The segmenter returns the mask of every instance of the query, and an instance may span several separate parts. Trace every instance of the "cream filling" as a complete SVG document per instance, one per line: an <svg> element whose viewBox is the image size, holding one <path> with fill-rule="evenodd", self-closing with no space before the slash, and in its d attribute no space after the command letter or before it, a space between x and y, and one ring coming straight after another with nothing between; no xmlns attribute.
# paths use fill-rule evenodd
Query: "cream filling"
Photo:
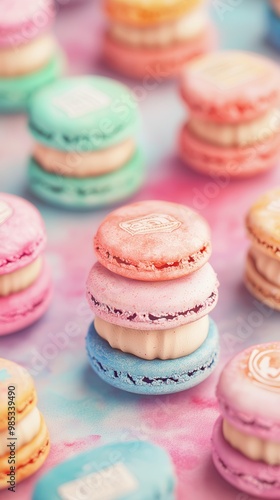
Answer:
<svg viewBox="0 0 280 500"><path fill-rule="evenodd" d="M55 52L56 48L55 40L51 34L46 34L25 44L11 48L0 49L0 75L3 77L9 77L20 76L26 74L31 73L48 64Z"/></svg>
<svg viewBox="0 0 280 500"><path fill-rule="evenodd" d="M41 416L39 411L36 406L33 410L20 421L15 423L15 430L11 428L10 432L9 432L8 428L6 431L0 432L0 455L1 457L9 453L10 449L6 446L14 440L16 449L20 448L33 440L38 433L40 429L41 421ZM14 431L14 436L9 433Z"/></svg>
<svg viewBox="0 0 280 500"><path fill-rule="evenodd" d="M35 159L43 169L51 173L71 177L89 177L101 175L111 172L120 168L126 164L130 160L134 153L136 148L134 140L130 138L115 146L103 150L87 152L81 152L73 151L71 152L61 151L47 147L42 144L36 143L33 155Z"/></svg>
<svg viewBox="0 0 280 500"><path fill-rule="evenodd" d="M223 434L225 439L231 446L239 451L244 455L254 461L263 461L270 465L280 465L280 443L276 443L271 441L261 439L255 436L246 434L240 431L225 419L223 421Z"/></svg>
<svg viewBox="0 0 280 500"><path fill-rule="evenodd" d="M244 147L263 140L276 134L280 129L280 110L277 108L273 108L260 118L251 121L238 124L221 124L208 121L204 121L191 115L188 125L189 129L197 136L207 142L220 146L225 146L229 147L234 146Z"/></svg>
<svg viewBox="0 0 280 500"><path fill-rule="evenodd" d="M253 258L255 266L258 272L267 280L275 286L280 287L280 261L275 259L263 253L256 248L251 246L250 252Z"/></svg>
<svg viewBox="0 0 280 500"><path fill-rule="evenodd" d="M13 293L16 293L27 288L34 282L35 282L39 275L42 267L42 259L43 258L39 257L30 264L18 270L8 274L0 275L0 296L7 296Z"/></svg>
<svg viewBox="0 0 280 500"><path fill-rule="evenodd" d="M97 333L110 344L112 348L121 350L123 352L132 354L140 358L150 360L158 358L163 360L172 359L176 359L190 354L198 349L207 338L209 326L209 317L205 316L197 321L172 329L166 330L153 330L149 331L126 328L109 323L96 316L94 323Z"/></svg>
<svg viewBox="0 0 280 500"><path fill-rule="evenodd" d="M200 8L194 10L190 13L179 19L171 23L161 25L150 28L138 28L126 25L118 24L113 24L110 29L110 35L119 41L129 45L136 46L152 47L157 46L166 46L178 42L183 42L196 37L204 31L208 21L207 15L204 9Z"/></svg>

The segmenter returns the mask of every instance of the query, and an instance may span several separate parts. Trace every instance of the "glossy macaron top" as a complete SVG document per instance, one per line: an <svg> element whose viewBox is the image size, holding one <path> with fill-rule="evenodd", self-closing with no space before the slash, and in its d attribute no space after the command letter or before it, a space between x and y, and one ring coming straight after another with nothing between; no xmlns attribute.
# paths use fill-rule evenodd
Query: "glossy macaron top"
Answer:
<svg viewBox="0 0 280 500"><path fill-rule="evenodd" d="M274 258L280 259L280 188L271 190L261 196L250 209L246 219L246 223L248 234L255 246L256 246L262 251Z"/></svg>
<svg viewBox="0 0 280 500"><path fill-rule="evenodd" d="M253 346L240 353L236 356L227 364L222 373L217 388L217 395L222 412L224 417L230 421L243 432L252 433L264 438L272 438L280 442L280 342L275 342Z"/></svg>
<svg viewBox="0 0 280 500"><path fill-rule="evenodd" d="M1 0L0 31L0 47L12 47L26 43L37 37L47 29L53 21L55 17L55 9L53 0Z"/></svg>
<svg viewBox="0 0 280 500"><path fill-rule="evenodd" d="M192 113L205 120L229 123L235 123L252 120L259 117L279 104L280 90L280 69L274 62L262 56L248 52L226 51L219 51L201 57L188 64L183 74L181 84L181 94Z"/></svg>
<svg viewBox="0 0 280 500"><path fill-rule="evenodd" d="M7 408L15 406L16 416L16 422L17 422L24 418L36 405L37 401L37 397L32 377L30 375L23 367L11 361L1 358L0 359L0 432L7 430L8 420L8 415Z"/></svg>
<svg viewBox="0 0 280 500"><path fill-rule="evenodd" d="M208 224L201 216L191 209L183 205L162 201L144 201L122 207L109 214L101 224L94 239L94 247L97 258L106 268L118 274L135 280L152 281L170 280L187 275L203 266L209 259L211 252L210 232Z"/></svg>
<svg viewBox="0 0 280 500"><path fill-rule="evenodd" d="M154 330L173 328L195 321L208 314L215 307L218 297L218 283L216 274L210 264L206 264L196 272L184 277L170 281L146 282L127 279L109 271L98 262L92 268L87 281L87 296L89 304L95 314L110 323L133 329Z"/></svg>
<svg viewBox="0 0 280 500"><path fill-rule="evenodd" d="M201 4L201 0L153 0L149 1L145 0L105 0L105 9L108 15L115 21L125 24L140 26L146 26L169 22L183 15L197 5Z"/></svg>
<svg viewBox="0 0 280 500"><path fill-rule="evenodd" d="M34 205L19 197L4 193L0 193L0 275L13 272L27 265L37 258L44 248L46 241L46 234L44 224L40 214Z"/></svg>
<svg viewBox="0 0 280 500"><path fill-rule="evenodd" d="M73 498L96 499L136 500L145 499L174 499L175 479L171 460L165 450L147 441L129 441L117 443L95 448L66 460L52 469L40 479L35 488L32 498L34 500L60 500Z"/></svg>
<svg viewBox="0 0 280 500"><path fill-rule="evenodd" d="M132 136L137 127L139 115L135 98L127 87L109 78L94 76L83 76L61 79L43 88L33 95L28 105L29 125L31 132L37 141L55 149L70 151L91 151L110 147Z"/></svg>

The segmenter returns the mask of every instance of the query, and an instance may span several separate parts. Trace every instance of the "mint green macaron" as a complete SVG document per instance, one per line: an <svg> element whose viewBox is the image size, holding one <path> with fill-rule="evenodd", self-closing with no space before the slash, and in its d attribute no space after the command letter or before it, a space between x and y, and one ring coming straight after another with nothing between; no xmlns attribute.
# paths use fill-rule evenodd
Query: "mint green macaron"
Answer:
<svg viewBox="0 0 280 500"><path fill-rule="evenodd" d="M139 111L135 97L127 87L111 79L95 76L84 76L61 79L41 89L29 100L28 113L29 128L35 140L33 155L29 163L29 178L30 188L38 197L54 205L72 208L96 208L120 202L129 197L142 185L144 173L144 159L135 137L139 126Z"/></svg>
<svg viewBox="0 0 280 500"><path fill-rule="evenodd" d="M63 59L59 54L53 58L46 66L35 72L27 75L11 78L0 78L0 112L5 113L11 113L26 110L28 100L32 94L42 86L50 83L59 77L62 73L64 64Z"/></svg>

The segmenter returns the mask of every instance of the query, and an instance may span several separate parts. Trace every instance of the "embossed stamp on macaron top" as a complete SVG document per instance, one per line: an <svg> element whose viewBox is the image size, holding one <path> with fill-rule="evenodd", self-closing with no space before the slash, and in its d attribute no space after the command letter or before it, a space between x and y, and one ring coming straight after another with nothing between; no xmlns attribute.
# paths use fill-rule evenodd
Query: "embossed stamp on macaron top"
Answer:
<svg viewBox="0 0 280 500"><path fill-rule="evenodd" d="M170 233L178 229L182 224L182 223L171 216L166 214L157 214L150 214L144 217L133 219L123 222L119 224L120 228L133 236L139 234L162 233Z"/></svg>
<svg viewBox="0 0 280 500"><path fill-rule="evenodd" d="M270 348L266 347L262 348L258 348L254 349L250 355L248 362L248 375L253 382L255 384L267 390L280 393L280 348L272 346Z"/></svg>
<svg viewBox="0 0 280 500"><path fill-rule="evenodd" d="M57 489L62 500L72 500L75 498L83 498L83 500L115 500L130 493L137 491L138 487L138 483L127 467L121 462L119 462L111 466L104 468L97 472L94 472L85 476L64 484Z"/></svg>
<svg viewBox="0 0 280 500"><path fill-rule="evenodd" d="M54 106L65 114L68 118L73 119L79 118L101 109L104 109L110 105L111 101L110 97L106 94L95 88L90 85L84 84L74 89L72 89L60 96L53 99Z"/></svg>
<svg viewBox="0 0 280 500"><path fill-rule="evenodd" d="M246 56L246 54L226 55L226 54L222 57L212 58L208 61L201 64L197 63L197 69L200 76L213 85L225 91L230 90L238 86L244 85L265 75L265 66L256 60Z"/></svg>
<svg viewBox="0 0 280 500"><path fill-rule="evenodd" d="M13 212L13 211L10 205L5 201L0 199L0 226L3 224L12 216Z"/></svg>

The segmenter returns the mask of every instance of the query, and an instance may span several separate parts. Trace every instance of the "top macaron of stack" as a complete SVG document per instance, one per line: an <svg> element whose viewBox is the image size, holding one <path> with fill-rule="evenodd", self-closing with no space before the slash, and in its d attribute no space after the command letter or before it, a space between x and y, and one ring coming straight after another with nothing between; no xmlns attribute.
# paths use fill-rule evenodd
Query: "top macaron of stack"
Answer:
<svg viewBox="0 0 280 500"><path fill-rule="evenodd" d="M1 0L0 29L0 111L15 111L25 108L29 97L37 88L59 76L61 69L61 57L57 55L57 47L55 39L50 30L55 18L55 9L53 0Z"/></svg>
<svg viewBox="0 0 280 500"><path fill-rule="evenodd" d="M177 76L184 64L194 57L210 50L213 45L213 34L203 0L155 0L148 2L144 0L106 0L105 8L109 21L109 28L105 38L104 55L109 64L120 72L136 78L153 77L157 80Z"/></svg>
<svg viewBox="0 0 280 500"><path fill-rule="evenodd" d="M210 230L205 220L188 207L161 201L146 201L123 207L111 213L100 226L94 240L95 253L99 261L93 267L87 280L87 295L90 306L95 314L95 329L91 326L87 340L87 347L93 369L108 382L120 388L133 392L156 394L177 392L197 384L209 376L216 364L218 351L218 337L215 325L207 316L217 303L218 293L217 276L208 261L211 253Z"/></svg>

